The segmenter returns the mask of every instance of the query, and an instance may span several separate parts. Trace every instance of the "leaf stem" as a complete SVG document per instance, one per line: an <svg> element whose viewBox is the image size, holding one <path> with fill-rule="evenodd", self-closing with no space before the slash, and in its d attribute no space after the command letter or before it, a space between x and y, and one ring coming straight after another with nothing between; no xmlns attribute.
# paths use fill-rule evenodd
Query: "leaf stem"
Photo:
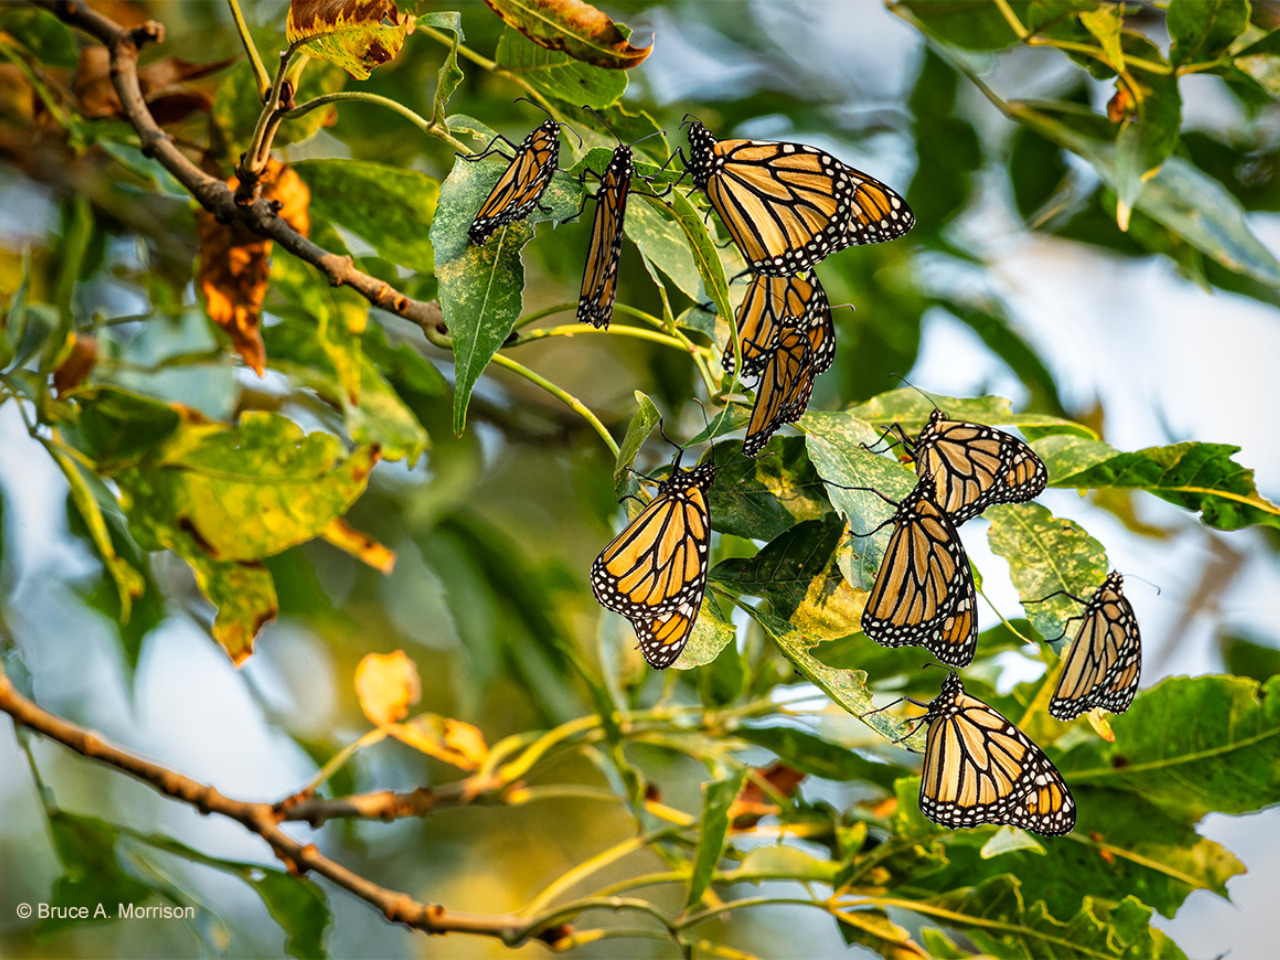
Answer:
<svg viewBox="0 0 1280 960"><path fill-rule="evenodd" d="M279 108L285 78L294 55L295 49L291 47L280 53L278 70L270 89L262 110L259 114L249 146L244 155L241 183L242 188L264 168L270 152L271 141L282 117Z"/></svg>
<svg viewBox="0 0 1280 960"><path fill-rule="evenodd" d="M251 36L241 10L238 0L227 0L239 36L250 62L255 78L259 100L265 100L271 87L271 80L258 51Z"/></svg>
<svg viewBox="0 0 1280 960"><path fill-rule="evenodd" d="M604 441L615 458L619 451L618 445L604 425L595 414L578 399L550 381L530 369L498 352L493 357L491 362L514 372L528 380L562 401L567 406L586 420Z"/></svg>
<svg viewBox="0 0 1280 960"><path fill-rule="evenodd" d="M336 753L322 767L301 792L314 792L318 787L332 776L359 750L385 739L387 732L379 727L370 731L355 741L351 742Z"/></svg>
<svg viewBox="0 0 1280 960"><path fill-rule="evenodd" d="M516 74L503 68L494 61L484 57L459 42L456 49L459 54L487 71L512 82L521 88L546 109L553 119L559 122L563 119L550 101L546 99L538 89ZM442 32L420 23L416 26L417 31L453 49L455 40Z"/></svg>
<svg viewBox="0 0 1280 960"><path fill-rule="evenodd" d="M581 334L611 334L619 336L627 336L654 342L684 350L684 345L676 338L654 331L632 326L614 325L608 330L587 325L575 324L546 328L541 328L519 338L503 346L512 347L551 337L571 337Z"/></svg>
<svg viewBox="0 0 1280 960"><path fill-rule="evenodd" d="M360 91L341 91L320 96L304 102L282 114L281 119L293 119L327 104L339 101L356 101L370 103L384 107L405 117L426 133L445 141L457 151L469 156L474 152L451 135L444 125L426 119L411 109L392 99L374 94Z"/></svg>

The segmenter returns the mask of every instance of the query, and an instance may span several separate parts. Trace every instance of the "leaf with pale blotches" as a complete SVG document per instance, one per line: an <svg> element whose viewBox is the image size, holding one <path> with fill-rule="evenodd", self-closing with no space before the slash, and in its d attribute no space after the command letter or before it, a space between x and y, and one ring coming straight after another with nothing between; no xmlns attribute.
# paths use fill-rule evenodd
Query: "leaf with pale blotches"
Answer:
<svg viewBox="0 0 1280 960"><path fill-rule="evenodd" d="M287 40L307 55L333 62L358 81L368 79L372 70L397 56L407 35L414 29L414 17L400 12L393 0L292 0L287 21Z"/></svg>
<svg viewBox="0 0 1280 960"><path fill-rule="evenodd" d="M642 63L652 50L652 45L640 48L631 45L629 30L613 21L599 9L581 0L486 0L487 4L509 25L540 46L550 50L564 52L574 59L607 69L628 69Z"/></svg>

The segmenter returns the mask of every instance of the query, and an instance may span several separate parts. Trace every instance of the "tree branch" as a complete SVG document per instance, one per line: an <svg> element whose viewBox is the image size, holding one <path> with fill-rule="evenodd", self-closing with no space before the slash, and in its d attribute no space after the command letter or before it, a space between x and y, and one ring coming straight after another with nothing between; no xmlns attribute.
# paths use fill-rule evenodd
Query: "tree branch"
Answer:
<svg viewBox="0 0 1280 960"><path fill-rule="evenodd" d="M226 183L205 173L182 153L169 135L158 125L148 109L138 81L137 66L139 48L147 41L161 42L165 33L162 24L152 20L130 30L87 6L82 0L31 0L67 24L81 30L105 45L110 53L111 78L123 106L125 117L137 132L144 155L154 158L187 188L194 198L221 222L239 222L258 235L272 239L290 253L322 270L332 286L348 285L374 305L409 320L424 330L439 334L445 329L439 303L412 300L386 283L357 269L349 256L332 254L301 235L278 216L271 202L262 198L241 206Z"/></svg>
<svg viewBox="0 0 1280 960"><path fill-rule="evenodd" d="M9 714L15 723L63 745L81 755L131 775L164 795L189 804L205 814L214 813L230 818L261 837L291 872L300 875L312 871L376 907L387 919L430 934L463 933L493 937L513 947L531 933L528 920L511 914L483 915L452 912L439 905L421 903L403 893L379 886L322 854L314 844L304 844L285 834L279 825L279 816L271 804L236 800L222 795L219 791L168 768L125 751L101 738L98 734L53 715L19 693L8 677L0 670L0 711ZM550 944L566 934L564 926L552 926L537 936Z"/></svg>
<svg viewBox="0 0 1280 960"><path fill-rule="evenodd" d="M332 799L321 798L308 791L288 797L274 804L273 811L278 820L306 822L316 828L331 819L351 818L393 820L405 817L424 817L438 809L493 801L494 794L512 785L507 779L494 775L483 776L475 776L436 787L423 787L403 792L386 790Z"/></svg>

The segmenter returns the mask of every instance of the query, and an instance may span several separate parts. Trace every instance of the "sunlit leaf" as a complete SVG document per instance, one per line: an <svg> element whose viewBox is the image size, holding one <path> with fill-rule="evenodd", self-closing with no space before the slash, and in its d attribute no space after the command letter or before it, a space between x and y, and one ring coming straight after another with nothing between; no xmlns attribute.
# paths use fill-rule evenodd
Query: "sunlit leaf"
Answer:
<svg viewBox="0 0 1280 960"><path fill-rule="evenodd" d="M476 770L488 757L488 749L478 728L464 722L431 714L421 714L407 721L387 726L387 732L393 737L421 752L466 771Z"/></svg>
<svg viewBox="0 0 1280 960"><path fill-rule="evenodd" d="M627 89L629 76L624 72L592 67L564 53L544 48L512 29L504 29L499 41L495 58L500 67L523 79L545 95L579 106L585 104L600 109L617 103Z"/></svg>
<svg viewBox="0 0 1280 960"><path fill-rule="evenodd" d="M1222 54L1249 24L1250 10L1249 0L1170 0L1166 17L1166 23L1172 43L1170 50L1170 60L1174 67L1195 59L1211 60Z"/></svg>
<svg viewBox="0 0 1280 960"><path fill-rule="evenodd" d="M362 712L376 726L386 726L406 718L411 705L417 702L421 694L420 682L416 666L403 651L398 650L388 654L366 654L356 668L353 683Z"/></svg>
<svg viewBox="0 0 1280 960"><path fill-rule="evenodd" d="M673 669L685 670L706 665L717 659L723 650L735 640L736 632L734 625L724 615L714 596L709 595L705 598L689 640L678 658L672 665Z"/></svg>
<svg viewBox="0 0 1280 960"><path fill-rule="evenodd" d="M373 69L395 58L413 27L413 17L401 14L393 0L291 0L287 23L287 38L290 45L313 57L333 62L357 80L367 80Z"/></svg>
<svg viewBox="0 0 1280 960"><path fill-rule="evenodd" d="M629 43L630 31L613 21L597 8L580 0L486 0L487 5L507 23L538 45L552 51L561 51L576 59L601 68L621 70L636 66L648 56L653 47L636 48Z"/></svg>

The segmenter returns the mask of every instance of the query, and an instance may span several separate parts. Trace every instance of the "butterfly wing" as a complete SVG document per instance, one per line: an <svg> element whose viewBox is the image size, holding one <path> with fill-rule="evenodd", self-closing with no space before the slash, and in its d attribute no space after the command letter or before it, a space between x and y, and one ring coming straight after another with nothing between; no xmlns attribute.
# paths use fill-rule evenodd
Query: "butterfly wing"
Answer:
<svg viewBox="0 0 1280 960"><path fill-rule="evenodd" d="M753 276L736 317L736 322L743 363L742 378L758 377L769 363L769 351L779 325L786 321L802 327L810 339L815 375L823 372L830 367L835 355L835 333L829 301L815 274L811 270L788 277ZM722 354L722 365L729 374L733 374L735 362L733 344L729 343Z"/></svg>
<svg viewBox="0 0 1280 960"><path fill-rule="evenodd" d="M558 165L559 145L559 125L548 119L528 135L482 205L469 231L470 242L482 246L492 234L501 227L524 218L529 214L545 192Z"/></svg>
<svg viewBox="0 0 1280 960"><path fill-rule="evenodd" d="M1069 833L1075 824L1075 804L1065 781L1043 751L1012 723L982 701L966 693L957 675L951 672L925 718L929 721L919 802L921 810L931 821L950 828L972 827L986 823L1014 825L1046 836Z"/></svg>
<svg viewBox="0 0 1280 960"><path fill-rule="evenodd" d="M667 617L681 610L696 598L695 615L705 588L709 551L710 529L706 495L715 471L710 462L687 472L677 468L648 505L595 559L591 573L592 588L601 606L635 620L650 620Z"/></svg>
<svg viewBox="0 0 1280 960"><path fill-rule="evenodd" d="M757 386L755 398L744 441L743 452L748 458L757 456L774 432L782 426L795 421L804 413L813 389L815 373L809 336L799 327L789 322L777 328L774 344L768 355L768 362Z"/></svg>
<svg viewBox="0 0 1280 960"><path fill-rule="evenodd" d="M1120 574L1112 573L1089 600L1084 610L1081 627L1066 656L1061 675L1048 710L1057 719L1068 720L1096 707L1118 714L1128 709L1136 692L1141 672L1141 641L1136 618L1129 602L1123 594L1123 582Z"/></svg>
<svg viewBox="0 0 1280 960"><path fill-rule="evenodd" d="M676 612L651 619L639 618L632 620L641 652L652 667L661 670L673 664L686 645L696 621L704 595L701 591L695 598L685 603Z"/></svg>
<svg viewBox="0 0 1280 960"><path fill-rule="evenodd" d="M1027 444L1008 433L983 425L950 419L936 410L912 447L918 476L931 480L934 500L946 511L957 526L978 515L992 504L1029 501L1044 491L1047 482L1047 472L1042 461Z"/></svg>
<svg viewBox="0 0 1280 960"><path fill-rule="evenodd" d="M601 186L596 195L596 206L577 312L577 320L607 329L612 315L617 288L617 273L622 249L624 214L633 172L632 154L629 147L618 146L601 179Z"/></svg>
<svg viewBox="0 0 1280 960"><path fill-rule="evenodd" d="M946 513L931 499L922 484L899 505L889 543L860 621L867 636L886 647L916 645L925 647L942 662L954 666L966 666L973 660L977 639L974 582L966 554L955 527Z"/></svg>
<svg viewBox="0 0 1280 960"><path fill-rule="evenodd" d="M851 245L891 240L908 232L915 220L904 200L886 185L846 165L828 153L802 144L739 139L717 140L700 124L690 126L691 157L689 167L696 185L706 190L709 200L754 273L783 277L808 269L833 252Z"/></svg>

